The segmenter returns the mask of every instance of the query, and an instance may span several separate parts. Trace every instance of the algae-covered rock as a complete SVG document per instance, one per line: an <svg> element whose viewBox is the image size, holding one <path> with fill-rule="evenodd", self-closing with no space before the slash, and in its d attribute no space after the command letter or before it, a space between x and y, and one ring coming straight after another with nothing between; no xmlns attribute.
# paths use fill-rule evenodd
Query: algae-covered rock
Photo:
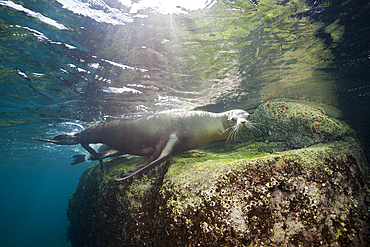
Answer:
<svg viewBox="0 0 370 247"><path fill-rule="evenodd" d="M347 246L351 243L355 246L366 246L369 223L368 218L368 188L365 183L364 172L365 161L357 142L351 138L341 141L335 141L330 144L316 146L248 160L241 160L230 163L194 164L184 166L178 163L172 164L165 177L164 183L160 191L161 218L165 224L167 233L182 246L194 246L198 244L202 246L262 246L266 245L289 246Z"/></svg>
<svg viewBox="0 0 370 247"><path fill-rule="evenodd" d="M163 177L166 171L166 166L162 165L155 168L147 174L122 182L115 181L114 178L120 175L122 170L126 170L134 164L137 166L143 165L145 160L132 158L134 159L128 160L117 159L105 163L103 176L99 163L88 169L82 174L76 191L70 197L67 214L70 225L68 229L68 238L71 242L73 246L129 246L133 243L141 246L141 243L151 246L160 243L164 235L163 227L159 221L155 221L157 212L153 209L158 207L158 192L161 186Z"/></svg>
<svg viewBox="0 0 370 247"><path fill-rule="evenodd" d="M278 99L274 100L270 100L259 106L253 115L254 121L257 121L259 130L263 132L265 138L267 136L267 141L278 142L283 141L290 148L300 148L310 146L319 143L336 139L345 136L354 134L354 131L344 122L337 119L341 114L339 110L334 107L322 104L283 99Z"/></svg>
<svg viewBox="0 0 370 247"><path fill-rule="evenodd" d="M138 158L120 158L106 162L102 172L99 164L87 169L82 175L76 191L71 195L67 214L71 224L67 235L74 246L268 246L367 246L370 242L369 202L368 176L365 157L357 140L352 136L353 132L348 125L332 117L339 117L340 112L331 107L287 100L276 100L263 103L253 115L263 126L256 141L240 142L234 146L226 148L223 142L215 143L199 150L194 150L173 157L165 163L149 171L119 183L113 179L122 176L126 171L144 164L146 160ZM277 152L301 145L308 147L299 149ZM297 136L306 137L301 143L296 140Z"/></svg>

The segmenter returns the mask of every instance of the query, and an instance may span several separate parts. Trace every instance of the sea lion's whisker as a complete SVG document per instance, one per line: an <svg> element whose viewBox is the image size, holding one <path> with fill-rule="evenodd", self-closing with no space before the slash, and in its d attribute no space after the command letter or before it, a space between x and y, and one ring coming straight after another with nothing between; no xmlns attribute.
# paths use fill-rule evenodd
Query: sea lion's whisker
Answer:
<svg viewBox="0 0 370 247"><path fill-rule="evenodd" d="M235 132L234 137L235 135L234 140L235 145L237 142L238 135L240 131L239 126L237 126L235 130Z"/></svg>
<svg viewBox="0 0 370 247"><path fill-rule="evenodd" d="M228 144L232 138L233 139L234 139L236 145L236 140L238 132L239 132L239 128L238 125L233 126L229 127L232 128L230 131L229 135L226 141L226 145L228 145Z"/></svg>
<svg viewBox="0 0 370 247"><path fill-rule="evenodd" d="M230 138L231 137L232 137L235 127L236 126L232 126L228 128L227 128L223 133L228 130L230 130L229 133L228 138L227 136L226 144L229 142Z"/></svg>
<svg viewBox="0 0 370 247"><path fill-rule="evenodd" d="M225 145L227 146L229 143L231 132L230 132L226 140Z"/></svg>
<svg viewBox="0 0 370 247"><path fill-rule="evenodd" d="M257 133L262 134L262 131L254 126L254 124L251 124L250 129L252 129L254 131L259 132Z"/></svg>
<svg viewBox="0 0 370 247"><path fill-rule="evenodd" d="M257 125L262 125L267 126L269 125L261 123L255 122L250 124Z"/></svg>
<svg viewBox="0 0 370 247"><path fill-rule="evenodd" d="M228 137L227 137L225 145L229 145L228 144L230 140L230 138L232 134L232 129L229 133ZM230 126L230 128L231 128L231 127Z"/></svg>
<svg viewBox="0 0 370 247"><path fill-rule="evenodd" d="M224 130L221 134L221 135L225 133L227 131L234 127L235 126L232 126Z"/></svg>

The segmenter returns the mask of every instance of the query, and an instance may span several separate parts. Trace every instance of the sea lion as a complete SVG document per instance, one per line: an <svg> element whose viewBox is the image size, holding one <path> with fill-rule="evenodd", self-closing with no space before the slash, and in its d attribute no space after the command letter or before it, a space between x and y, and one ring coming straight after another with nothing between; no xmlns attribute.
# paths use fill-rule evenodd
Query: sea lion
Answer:
<svg viewBox="0 0 370 247"><path fill-rule="evenodd" d="M33 138L33 139L52 143L60 145L72 145L79 144L91 154L90 159L102 161L105 157L112 157L112 151L115 156L124 154L128 154L142 156L150 156L149 161L143 166L128 172L121 178L115 180L120 181L126 179L136 174L161 163L168 159L172 153L177 154L190 150L198 148L210 142L218 140L224 140L237 137L243 134L251 128L250 115L246 111L237 109L220 113L215 113L199 111L192 111L177 113L162 113L133 120L115 120L108 122L96 124L80 132L73 135L64 134L55 136L52 140L47 139ZM106 151L98 153L88 144L103 143L114 150ZM85 160L75 160L75 164Z"/></svg>

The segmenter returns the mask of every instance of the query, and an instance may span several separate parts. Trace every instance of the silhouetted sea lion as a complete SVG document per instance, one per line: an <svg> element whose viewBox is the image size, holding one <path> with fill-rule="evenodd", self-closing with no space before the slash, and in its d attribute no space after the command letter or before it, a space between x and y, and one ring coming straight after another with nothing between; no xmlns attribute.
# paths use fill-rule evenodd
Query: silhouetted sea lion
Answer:
<svg viewBox="0 0 370 247"><path fill-rule="evenodd" d="M250 116L245 110L232 110L220 113L214 113L199 111L193 111L177 113L162 113L133 120L116 120L104 123L94 125L80 132L73 135L64 134L55 136L52 140L46 139L34 138L32 139L63 145L70 145L81 144L91 155L89 159L94 160L98 160L102 163L102 159L109 157L127 154L142 156L150 156L149 161L143 166L128 172L122 178L116 179L118 181L126 179L138 173L163 162L170 157L172 153L178 154L188 150L196 149L212 141L234 138L243 134L251 128ZM106 150L98 153L88 145L94 143L102 143L115 150ZM84 161L85 157L83 160L75 160L74 164Z"/></svg>

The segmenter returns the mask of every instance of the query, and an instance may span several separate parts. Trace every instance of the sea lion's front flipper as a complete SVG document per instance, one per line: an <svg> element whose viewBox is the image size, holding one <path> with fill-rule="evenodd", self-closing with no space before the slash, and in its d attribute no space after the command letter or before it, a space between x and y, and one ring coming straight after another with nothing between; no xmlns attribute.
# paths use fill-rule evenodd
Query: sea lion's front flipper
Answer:
<svg viewBox="0 0 370 247"><path fill-rule="evenodd" d="M133 176L138 173L142 172L150 168L163 162L170 157L171 154L175 146L180 143L180 141L175 134L171 134L168 141L165 146L160 155L157 159L145 165L135 169L127 172L122 178L117 178L116 181L120 181L125 180Z"/></svg>

